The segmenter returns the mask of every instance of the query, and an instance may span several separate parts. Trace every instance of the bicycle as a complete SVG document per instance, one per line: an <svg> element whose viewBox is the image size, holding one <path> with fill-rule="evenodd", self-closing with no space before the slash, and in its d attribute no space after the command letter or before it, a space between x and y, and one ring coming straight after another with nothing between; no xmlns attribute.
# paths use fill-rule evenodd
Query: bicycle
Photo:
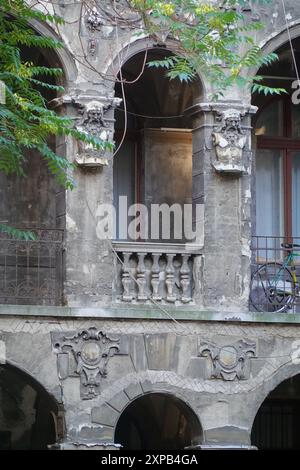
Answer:
<svg viewBox="0 0 300 470"><path fill-rule="evenodd" d="M295 257L300 257L300 253L294 252L294 248L300 248L298 244L284 243L280 245L287 253L282 262L267 262L260 266L252 275L250 289L250 299L251 303L256 310L260 312L285 312L293 307L296 298L299 297L299 284L296 271Z"/></svg>

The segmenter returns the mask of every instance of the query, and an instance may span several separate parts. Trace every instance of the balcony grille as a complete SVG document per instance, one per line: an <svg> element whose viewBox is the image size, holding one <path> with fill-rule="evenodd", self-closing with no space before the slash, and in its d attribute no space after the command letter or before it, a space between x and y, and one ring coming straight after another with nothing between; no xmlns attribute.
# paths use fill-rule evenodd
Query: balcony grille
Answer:
<svg viewBox="0 0 300 470"><path fill-rule="evenodd" d="M254 236L252 239L251 282L250 287L250 310L262 312L287 313L300 313L300 292L299 288L300 278L300 238L284 237Z"/></svg>
<svg viewBox="0 0 300 470"><path fill-rule="evenodd" d="M61 305L62 301L63 269L63 251L64 231L55 229L31 229L36 235L36 240L32 241L17 240L4 233L0 233L0 304L25 305Z"/></svg>

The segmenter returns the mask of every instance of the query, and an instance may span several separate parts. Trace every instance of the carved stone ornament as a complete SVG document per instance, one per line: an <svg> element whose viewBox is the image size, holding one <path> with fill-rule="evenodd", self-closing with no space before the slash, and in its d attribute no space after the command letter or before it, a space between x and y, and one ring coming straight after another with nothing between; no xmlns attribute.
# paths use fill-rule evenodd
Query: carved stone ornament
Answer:
<svg viewBox="0 0 300 470"><path fill-rule="evenodd" d="M256 353L256 343L242 339L230 345L217 346L217 344L208 342L201 345L199 351L199 356L211 358L212 365L210 379L223 379L224 381L243 380L248 379L250 374L249 359L251 357L255 357Z"/></svg>
<svg viewBox="0 0 300 470"><path fill-rule="evenodd" d="M87 27L92 33L101 29L106 26L117 26L120 28L124 28L128 27L128 20L131 24L134 22L138 22L140 18L137 12L128 7L128 3L127 0L114 0L114 3L110 0L96 0L93 8L86 6L86 12L85 19Z"/></svg>
<svg viewBox="0 0 300 470"><path fill-rule="evenodd" d="M94 135L99 136L103 128L107 128L107 123L104 117L104 113L112 106L108 105L105 105L99 101L94 100L90 102L84 107L82 107L80 113L82 117L79 122L83 129Z"/></svg>
<svg viewBox="0 0 300 470"><path fill-rule="evenodd" d="M245 136L241 126L241 120L244 114L234 109L230 109L217 113L217 121L221 121L221 123L212 134L213 143L216 153L216 159L213 160L212 165L218 172L233 173L239 174L245 171L243 160L243 150L246 144L247 137Z"/></svg>
<svg viewBox="0 0 300 470"><path fill-rule="evenodd" d="M113 105L105 105L99 101L94 100L85 105L79 105L79 114L80 116L77 122L76 128L82 132L93 136L105 142L110 140L111 134L105 114ZM98 153L102 151L94 149L92 145L84 142L78 142L79 150L75 160L78 166L85 167L102 167L108 165L108 160Z"/></svg>
<svg viewBox="0 0 300 470"><path fill-rule="evenodd" d="M97 30L106 23L105 22L102 17L98 10L94 7L93 8L88 10L87 12L86 19L87 26L90 31L93 32Z"/></svg>
<svg viewBox="0 0 300 470"><path fill-rule="evenodd" d="M110 337L101 331L99 331L94 327L87 329L70 336L60 333L52 334L52 342L54 350L58 355L58 369L60 378L64 379L70 376L80 376L80 391L82 399L90 399L99 395L101 382L107 375L107 366L110 358L120 351L120 339Z"/></svg>

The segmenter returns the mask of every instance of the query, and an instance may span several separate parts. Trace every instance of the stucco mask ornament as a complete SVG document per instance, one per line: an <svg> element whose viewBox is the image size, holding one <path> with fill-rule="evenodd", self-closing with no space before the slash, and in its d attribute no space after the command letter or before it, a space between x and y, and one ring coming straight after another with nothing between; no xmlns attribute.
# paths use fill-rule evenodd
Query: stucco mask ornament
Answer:
<svg viewBox="0 0 300 470"><path fill-rule="evenodd" d="M104 106L101 102L93 100L80 110L82 115L77 124L77 129L84 133L92 135L103 141L108 141L110 138L110 131L104 115L110 106ZM76 157L76 163L80 166L100 167L109 165L107 159L99 155L99 150L94 149L92 145L83 142L79 142L79 151Z"/></svg>
<svg viewBox="0 0 300 470"><path fill-rule="evenodd" d="M218 114L218 120L221 120L221 124L212 135L213 142L216 152L216 158L212 163L213 167L219 172L234 173L240 174L245 171L243 160L243 150L246 144L247 138L241 128L241 118L244 116L239 111L231 109Z"/></svg>
<svg viewBox="0 0 300 470"><path fill-rule="evenodd" d="M88 11L86 19L87 24L88 28L91 32L93 32L101 28L101 26L105 24L105 23L103 20L103 19L98 11L94 6L93 8Z"/></svg>

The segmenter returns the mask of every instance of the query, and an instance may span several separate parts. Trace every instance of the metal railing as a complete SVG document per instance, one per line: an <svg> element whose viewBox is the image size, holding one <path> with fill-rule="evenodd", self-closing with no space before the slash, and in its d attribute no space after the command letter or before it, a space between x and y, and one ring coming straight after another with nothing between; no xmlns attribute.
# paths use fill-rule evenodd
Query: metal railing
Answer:
<svg viewBox="0 0 300 470"><path fill-rule="evenodd" d="M34 241L26 241L15 239L4 233L0 233L0 304L29 305L61 305L62 301L63 269L63 251L64 231L56 229L32 229L36 236Z"/></svg>
<svg viewBox="0 0 300 470"><path fill-rule="evenodd" d="M253 236L251 247L252 251L251 268L250 301L250 310L262 312L273 312L300 313L300 238L291 237Z"/></svg>

